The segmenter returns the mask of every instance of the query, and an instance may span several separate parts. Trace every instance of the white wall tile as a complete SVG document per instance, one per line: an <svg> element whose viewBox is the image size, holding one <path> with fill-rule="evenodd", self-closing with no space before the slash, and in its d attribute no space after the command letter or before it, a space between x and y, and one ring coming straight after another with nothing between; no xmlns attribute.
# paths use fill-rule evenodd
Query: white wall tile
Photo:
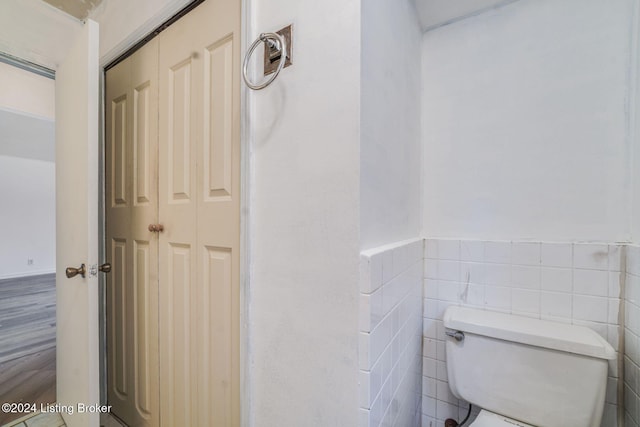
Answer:
<svg viewBox="0 0 640 427"><path fill-rule="evenodd" d="M609 274L607 271L597 270L574 269L573 276L573 293L598 296L608 296L609 286Z"/></svg>
<svg viewBox="0 0 640 427"><path fill-rule="evenodd" d="M638 337L627 328L625 331L625 351L626 351L625 355L633 362L637 364L640 362L639 358L640 356L638 352ZM633 388L635 389L635 384L633 384Z"/></svg>
<svg viewBox="0 0 640 427"><path fill-rule="evenodd" d="M608 246L605 244L589 244L575 243L573 251L573 267L577 268L608 270Z"/></svg>
<svg viewBox="0 0 640 427"><path fill-rule="evenodd" d="M433 417L428 416L423 413L422 416L421 423L421 427L437 427L437 420ZM433 413L435 414L435 409Z"/></svg>
<svg viewBox="0 0 640 427"><path fill-rule="evenodd" d="M436 399L434 398L427 397L423 397L422 411L426 414L434 414L434 418L435 417L436 411Z"/></svg>
<svg viewBox="0 0 640 427"><path fill-rule="evenodd" d="M601 427L617 427L617 413L615 405L609 404L605 404L605 406L601 423Z"/></svg>
<svg viewBox="0 0 640 427"><path fill-rule="evenodd" d="M428 397L435 398L437 397L436 392L437 394L437 385L438 381L436 379L432 378L425 378L423 382L423 386L422 391L423 395L427 396Z"/></svg>
<svg viewBox="0 0 640 427"><path fill-rule="evenodd" d="M534 289L541 289L541 271L540 267L525 266L517 265L512 265L512 277L511 282L513 287L519 288Z"/></svg>
<svg viewBox="0 0 640 427"><path fill-rule="evenodd" d="M440 280L438 283L438 299L443 301L456 302L459 300L459 282L453 282Z"/></svg>
<svg viewBox="0 0 640 427"><path fill-rule="evenodd" d="M358 415L359 423L359 427L371 427L370 420L370 411L360 408L359 409Z"/></svg>
<svg viewBox="0 0 640 427"><path fill-rule="evenodd" d="M613 245L609 244L608 247L608 266L610 271L622 271L624 266L622 262L623 258L623 246L618 244Z"/></svg>
<svg viewBox="0 0 640 427"><path fill-rule="evenodd" d="M370 301L369 299L370 307L370 326L369 331L376 327L383 318L385 314L383 308L383 294L382 289L378 289L370 295Z"/></svg>
<svg viewBox="0 0 640 427"><path fill-rule="evenodd" d="M408 244L408 255L410 264L416 263L424 258L424 240L420 239Z"/></svg>
<svg viewBox="0 0 640 427"><path fill-rule="evenodd" d="M608 325L608 341L613 348L617 350L621 347L619 347L621 332L622 328L618 325Z"/></svg>
<svg viewBox="0 0 640 427"><path fill-rule="evenodd" d="M473 283L478 284L485 283L485 274L486 268L485 264L477 262L460 262L460 282L465 283Z"/></svg>
<svg viewBox="0 0 640 427"><path fill-rule="evenodd" d="M443 361L436 361L437 370L437 374L436 378L439 380L444 381L448 381L447 366L445 362Z"/></svg>
<svg viewBox="0 0 640 427"><path fill-rule="evenodd" d="M484 242L480 241L460 241L460 260L463 261L480 262L484 262Z"/></svg>
<svg viewBox="0 0 640 427"><path fill-rule="evenodd" d="M424 334L425 338L430 338L428 339L435 340L438 336L438 325L437 320L433 319L423 319L423 323L422 332Z"/></svg>
<svg viewBox="0 0 640 427"><path fill-rule="evenodd" d="M460 265L459 261L439 260L438 263L438 279L443 280L454 281L458 281L460 276Z"/></svg>
<svg viewBox="0 0 640 427"><path fill-rule="evenodd" d="M438 306L439 313L438 314L438 319L442 319L447 308L452 305L457 305L459 304L445 301L439 301Z"/></svg>
<svg viewBox="0 0 640 427"><path fill-rule="evenodd" d="M599 297L583 295L573 295L573 318L580 320L585 320L597 322L606 322L608 318L608 299L603 297Z"/></svg>
<svg viewBox="0 0 640 427"><path fill-rule="evenodd" d="M473 306L480 307L484 305L485 297L485 289L486 285L470 283L471 284L460 284L460 299L461 303Z"/></svg>
<svg viewBox="0 0 640 427"><path fill-rule="evenodd" d="M443 381L437 381L437 398L438 400L450 403L456 405L458 404L458 399L454 396L449 387L448 383Z"/></svg>
<svg viewBox="0 0 640 427"><path fill-rule="evenodd" d="M374 290L378 288L382 285L382 267L383 261L381 255L377 254L370 258L370 275L371 283L370 290Z"/></svg>
<svg viewBox="0 0 640 427"><path fill-rule="evenodd" d="M429 378L437 379L437 362L435 358L426 358L426 356L423 360L423 375ZM435 345L434 348L435 350Z"/></svg>
<svg viewBox="0 0 640 427"><path fill-rule="evenodd" d="M436 259L438 259L438 245L439 241L435 239L426 239L425 242L425 258Z"/></svg>
<svg viewBox="0 0 640 427"><path fill-rule="evenodd" d="M370 334L366 333L359 333L359 365L360 369L367 369L371 366L370 361Z"/></svg>
<svg viewBox="0 0 640 427"><path fill-rule="evenodd" d="M438 313L438 301L435 299L425 298L423 304L423 316L426 318L435 319L438 317L436 317Z"/></svg>
<svg viewBox="0 0 640 427"><path fill-rule="evenodd" d="M438 297L438 280L434 279L424 279L424 285L423 294L425 298L437 299Z"/></svg>
<svg viewBox="0 0 640 427"><path fill-rule="evenodd" d="M485 262L492 263L504 263L508 264L511 263L511 242L506 242L488 241L484 242L484 246L485 250L484 257Z"/></svg>
<svg viewBox="0 0 640 427"><path fill-rule="evenodd" d="M437 342L436 340L436 360L441 361L446 361L446 343L447 342L438 340Z"/></svg>
<svg viewBox="0 0 640 427"><path fill-rule="evenodd" d="M505 310L510 311L511 307L511 288L507 287L503 287L486 285L485 288L485 304L487 308L491 308L499 310Z"/></svg>
<svg viewBox="0 0 640 427"><path fill-rule="evenodd" d="M523 265L536 266L540 265L541 259L541 244L537 242L512 242L512 264Z"/></svg>
<svg viewBox="0 0 640 427"><path fill-rule="evenodd" d="M510 286L511 282L511 266L508 264L485 264L484 279L484 283L489 285L500 286Z"/></svg>
<svg viewBox="0 0 640 427"><path fill-rule="evenodd" d="M621 295L621 281L624 276L624 273L618 272L609 272L609 277L608 275L609 283L608 296L618 298L624 297Z"/></svg>
<svg viewBox="0 0 640 427"><path fill-rule="evenodd" d="M370 295L366 294L360 294L359 311L359 325L360 331L369 332L371 329L371 314L370 299Z"/></svg>
<svg viewBox="0 0 640 427"><path fill-rule="evenodd" d="M394 277L393 260L393 251L386 251L382 253L382 275L383 283L386 283Z"/></svg>
<svg viewBox="0 0 640 427"><path fill-rule="evenodd" d="M541 245L541 263L543 266L556 267L563 267L568 268L572 267L572 245L569 243L543 243Z"/></svg>
<svg viewBox="0 0 640 427"><path fill-rule="evenodd" d="M442 260L453 260L458 261L460 258L460 240L438 240L438 258Z"/></svg>
<svg viewBox="0 0 640 427"><path fill-rule="evenodd" d="M605 401L612 404L617 404L618 392L617 387L618 389L618 379L614 378L608 378L607 381L607 387Z"/></svg>
<svg viewBox="0 0 640 427"><path fill-rule="evenodd" d="M626 300L636 305L640 305L640 277L635 275L629 274L625 274L625 286L626 294L625 296Z"/></svg>
<svg viewBox="0 0 640 427"><path fill-rule="evenodd" d="M371 389L370 388L370 372L359 370L359 392L360 408L364 408L369 409L371 401L372 401L370 393Z"/></svg>
<svg viewBox="0 0 640 427"><path fill-rule="evenodd" d="M636 276L640 276L640 246L632 245L628 245L626 248L626 271L631 274Z"/></svg>
<svg viewBox="0 0 640 427"><path fill-rule="evenodd" d="M511 294L512 296L512 311L517 312L523 312L527 313L540 314L540 294L537 290L521 289L513 289Z"/></svg>
<svg viewBox="0 0 640 427"><path fill-rule="evenodd" d="M625 305L625 323L626 327L636 335L640 335L640 307L626 300Z"/></svg>
<svg viewBox="0 0 640 427"><path fill-rule="evenodd" d="M568 268L543 267L541 270L541 289L550 291L563 292L571 292L573 284L572 270Z"/></svg>
<svg viewBox="0 0 640 427"><path fill-rule="evenodd" d="M418 406L421 399L418 377L422 377L421 351L423 330L426 335L438 336L440 320L429 320L423 316L430 310L434 317L438 315L439 301L435 299L423 309L423 299L431 296L425 290L433 289L437 298L437 279L424 279L426 266L437 277L439 260L433 260L434 266L427 265L429 260L424 260L423 241L417 239L362 252L361 259L360 329L359 340L359 394L360 422L367 422L372 426L379 427L381 423L407 422L414 414L408 409L414 400ZM437 365L425 362L432 375L437 376ZM376 290L374 282L379 280L380 284ZM443 271L447 275L448 271L445 264ZM377 259L379 267L373 267ZM411 393L411 387L418 387ZM425 340L424 347L429 345Z"/></svg>
<svg viewBox="0 0 640 427"><path fill-rule="evenodd" d="M398 275L407 269L409 264L408 259L408 250L407 246L395 247L392 251L393 265L393 273L394 277Z"/></svg>
<svg viewBox="0 0 640 427"><path fill-rule="evenodd" d="M437 279L438 277L438 260L434 259L425 259L424 262L424 277L426 278L433 279Z"/></svg>
<svg viewBox="0 0 640 427"><path fill-rule="evenodd" d="M572 312L572 297L570 293L548 292L543 291L541 294L541 316L550 316L566 318L571 318Z"/></svg>
<svg viewBox="0 0 640 427"><path fill-rule="evenodd" d="M437 400L436 414L436 418L440 420L457 417L458 413L458 409L457 405L454 405L445 401Z"/></svg>
<svg viewBox="0 0 640 427"><path fill-rule="evenodd" d="M611 325L617 325L619 322L619 315L620 299L614 298L610 298L608 308L608 320L607 322Z"/></svg>

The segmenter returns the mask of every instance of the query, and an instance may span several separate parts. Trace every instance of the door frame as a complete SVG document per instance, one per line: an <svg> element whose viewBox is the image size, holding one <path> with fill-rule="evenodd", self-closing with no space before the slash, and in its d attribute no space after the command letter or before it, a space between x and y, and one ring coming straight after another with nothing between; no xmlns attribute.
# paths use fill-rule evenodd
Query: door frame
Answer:
<svg viewBox="0 0 640 427"><path fill-rule="evenodd" d="M241 82L240 105L240 276L240 338L240 426L247 427L252 424L250 408L252 399L249 374L250 348L250 312L249 308L250 294L250 199L251 191L250 158L253 138L250 129L249 116L251 109L250 90ZM171 22L204 0L172 0L165 7L101 58L100 59L100 89L99 100L100 104L99 167L99 255L101 260L105 259L106 250L105 179L105 91L105 70L145 41L159 29ZM100 404L107 404L106 349L106 279L103 274L99 281L100 305ZM241 5L240 50L243 59L252 34L251 19L251 0L240 0Z"/></svg>

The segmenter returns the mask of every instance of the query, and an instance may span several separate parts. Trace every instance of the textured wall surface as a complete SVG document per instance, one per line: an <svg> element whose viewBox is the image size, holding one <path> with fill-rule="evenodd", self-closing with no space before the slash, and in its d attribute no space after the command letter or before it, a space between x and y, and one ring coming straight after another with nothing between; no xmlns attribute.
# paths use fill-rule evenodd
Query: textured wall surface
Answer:
<svg viewBox="0 0 640 427"><path fill-rule="evenodd" d="M424 150L424 236L480 239L575 241L628 241L631 235L631 155L633 142L630 117L634 62L635 0L522 0L425 33L423 43L422 119Z"/></svg>

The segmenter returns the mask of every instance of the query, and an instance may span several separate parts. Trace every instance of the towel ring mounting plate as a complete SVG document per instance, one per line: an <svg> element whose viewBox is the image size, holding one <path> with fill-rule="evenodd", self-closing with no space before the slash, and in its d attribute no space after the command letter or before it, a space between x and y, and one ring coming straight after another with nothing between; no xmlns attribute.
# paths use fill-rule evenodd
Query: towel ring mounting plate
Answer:
<svg viewBox="0 0 640 427"><path fill-rule="evenodd" d="M282 35L277 33L261 33L249 48L245 56L243 63L243 78L248 87L254 90L260 90L266 87L273 82L280 72L285 66L289 59L289 51L286 38ZM265 53L265 56L277 57L278 64L270 77L259 83L254 83L250 81L248 74L249 61L253 53L260 43L265 43L265 51L271 54ZM289 25L288 29L291 30Z"/></svg>

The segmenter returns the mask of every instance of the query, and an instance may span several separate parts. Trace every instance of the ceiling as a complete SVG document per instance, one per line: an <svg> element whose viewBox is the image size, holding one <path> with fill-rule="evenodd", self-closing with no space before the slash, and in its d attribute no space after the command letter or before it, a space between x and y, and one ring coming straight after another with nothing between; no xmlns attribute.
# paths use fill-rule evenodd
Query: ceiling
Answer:
<svg viewBox="0 0 640 427"><path fill-rule="evenodd" d="M42 0L47 3L71 15L78 19L83 20L87 17L92 10L102 2L102 0Z"/></svg>
<svg viewBox="0 0 640 427"><path fill-rule="evenodd" d="M422 28L426 31L482 12L497 7L516 1L517 0L416 0L416 4Z"/></svg>
<svg viewBox="0 0 640 427"><path fill-rule="evenodd" d="M478 13L505 4L510 3L517 0L416 0L417 7L422 27L425 30L431 29ZM42 0L45 2L73 16L78 19L83 20L89 15L92 10L102 3L103 0Z"/></svg>

